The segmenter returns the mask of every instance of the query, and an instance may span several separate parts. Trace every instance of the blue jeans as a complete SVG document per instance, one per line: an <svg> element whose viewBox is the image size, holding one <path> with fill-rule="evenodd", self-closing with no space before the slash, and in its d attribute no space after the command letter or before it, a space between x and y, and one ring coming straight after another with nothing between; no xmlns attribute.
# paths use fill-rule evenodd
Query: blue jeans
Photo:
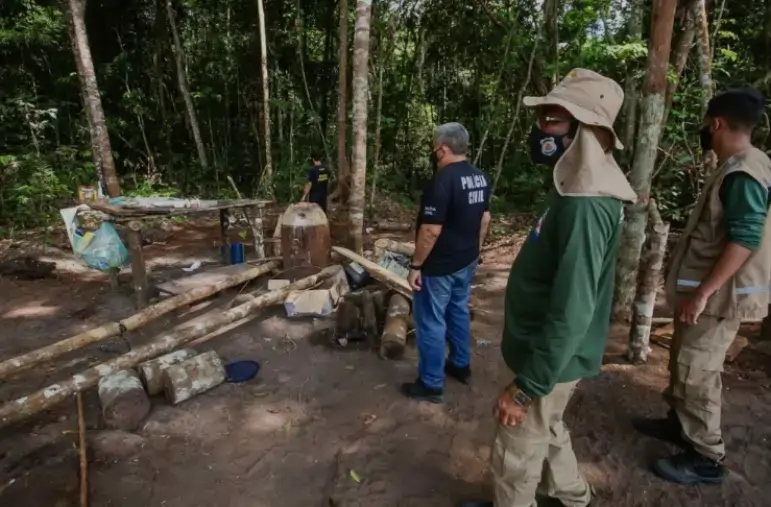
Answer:
<svg viewBox="0 0 771 507"><path fill-rule="evenodd" d="M477 264L476 260L464 268L446 276L422 276L422 289L414 293L413 298L414 319L419 357L419 376L424 385L430 388L442 389L444 383L445 353L445 343L449 344L450 353L447 360L456 367L468 367L471 359L470 344L470 314L468 306L471 286Z"/></svg>

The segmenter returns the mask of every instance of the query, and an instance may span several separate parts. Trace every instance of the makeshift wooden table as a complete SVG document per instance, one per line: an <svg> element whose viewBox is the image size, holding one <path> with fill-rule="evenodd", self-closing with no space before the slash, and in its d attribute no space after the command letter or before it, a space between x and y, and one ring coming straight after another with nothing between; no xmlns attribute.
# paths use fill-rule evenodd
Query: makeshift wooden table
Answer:
<svg viewBox="0 0 771 507"><path fill-rule="evenodd" d="M142 246L142 230L144 221L163 217L182 216L215 211L219 211L222 242L224 246L229 247L228 229L230 225L229 217L233 210L240 210L247 219L253 234L254 247L257 259L264 259L263 209L273 201L251 199L240 199L236 200L220 200L213 204L191 207L146 207L113 205L95 202L88 204L91 208L106 214L109 220L118 225L126 226L128 243L131 259L133 285L138 307L143 308L147 306L148 300L148 284Z"/></svg>

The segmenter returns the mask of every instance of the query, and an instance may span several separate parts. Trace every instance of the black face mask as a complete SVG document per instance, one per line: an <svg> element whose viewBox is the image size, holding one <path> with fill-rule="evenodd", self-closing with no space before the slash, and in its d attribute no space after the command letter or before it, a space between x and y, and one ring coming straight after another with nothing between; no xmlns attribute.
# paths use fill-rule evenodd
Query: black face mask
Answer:
<svg viewBox="0 0 771 507"><path fill-rule="evenodd" d="M565 138L573 136L573 129L565 135L552 135L544 132L534 125L531 130L529 137L530 155L533 162L537 164L544 164L553 167L566 151L565 142Z"/></svg>
<svg viewBox="0 0 771 507"><path fill-rule="evenodd" d="M708 126L703 126L700 131L700 143L701 149L703 153L707 153L708 151L712 150L712 143L713 135L710 131Z"/></svg>

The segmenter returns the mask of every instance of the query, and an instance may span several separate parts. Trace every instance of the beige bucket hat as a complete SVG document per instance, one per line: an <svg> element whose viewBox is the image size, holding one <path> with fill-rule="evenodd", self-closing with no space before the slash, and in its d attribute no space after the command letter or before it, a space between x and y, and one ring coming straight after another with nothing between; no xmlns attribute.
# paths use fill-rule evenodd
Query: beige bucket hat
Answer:
<svg viewBox="0 0 771 507"><path fill-rule="evenodd" d="M553 176L555 188L560 195L585 197L594 196L614 197L625 202L636 202L638 198L615 159L612 150L606 152L597 136L597 129L603 129L613 134L615 148L623 149L623 145L613 128L613 124L623 103L624 93L620 86L613 80L586 69L573 69L553 90L543 97L527 97L523 99L524 105L528 107L555 105L565 108L580 124L572 143L554 167Z"/></svg>
<svg viewBox="0 0 771 507"><path fill-rule="evenodd" d="M549 105L561 106L570 112L572 116L584 125L604 128L613 133L615 147L621 151L624 147L612 126L622 106L624 99L624 92L620 85L613 80L590 70L578 68L572 70L559 84L544 97L524 97L523 104L527 107L535 107Z"/></svg>

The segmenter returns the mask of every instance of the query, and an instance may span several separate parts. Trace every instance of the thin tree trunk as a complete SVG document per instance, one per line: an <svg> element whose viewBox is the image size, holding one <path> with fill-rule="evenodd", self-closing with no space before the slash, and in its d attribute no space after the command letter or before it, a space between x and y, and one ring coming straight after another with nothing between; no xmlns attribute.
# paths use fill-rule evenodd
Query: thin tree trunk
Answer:
<svg viewBox="0 0 771 507"><path fill-rule="evenodd" d="M91 54L85 23L85 12L86 4L85 0L66 0L63 5L82 95L88 123L92 150L92 157L97 170L101 188L106 187L109 197L116 197L121 195L121 191L111 148L111 144L102 106L101 99Z"/></svg>
<svg viewBox="0 0 771 507"><path fill-rule="evenodd" d="M337 120L337 149L338 171L338 183L340 202L346 202L348 198L351 184L347 156L347 80L348 54L348 0L339 0L339 27L338 32L339 36L338 61L338 97Z"/></svg>
<svg viewBox="0 0 771 507"><path fill-rule="evenodd" d="M265 18L263 0L257 0L260 31L261 63L261 70L263 94L263 115L265 158L265 167L262 174L260 187L265 188L267 195L272 197L273 193L273 186L272 181L273 173L271 147L271 131L270 126L271 122L270 115L269 86Z"/></svg>
<svg viewBox="0 0 771 507"><path fill-rule="evenodd" d="M304 40L303 31L301 2L298 0L296 2L296 18L295 25L298 32L298 56L303 84L307 102L309 107L313 114L312 116L322 143L325 155L327 161L331 162L331 158L327 141L324 130L322 127L310 94L304 63Z"/></svg>
<svg viewBox="0 0 771 507"><path fill-rule="evenodd" d="M507 62L509 52L516 30L516 24L512 24L507 41L503 57L500 63L498 74L493 91L493 104L497 104L498 91L503 73ZM491 128L494 124L497 115L493 115L493 117L488 120L486 129L482 137L476 152L473 162L475 166L478 164L482 154L484 146L489 135Z"/></svg>
<svg viewBox="0 0 771 507"><path fill-rule="evenodd" d="M205 147L200 130L198 121L188 83L187 73L185 69L184 58L184 53L176 25L174 11L171 0L166 0L166 6L167 16L173 40L173 52L177 69L178 86L186 107L187 118L190 125L196 147L200 165L205 171L208 167L208 161Z"/></svg>
<svg viewBox="0 0 771 507"><path fill-rule="evenodd" d="M625 88L625 99L623 105L623 113L624 121L622 133L621 135L625 150L622 156L624 162L624 166L629 166L633 158L634 150L634 142L637 126L637 115L639 103L639 81L636 76L636 68L634 64L628 62L626 71ZM638 41L642 39L644 0L631 0L629 4L630 8L629 35L629 41Z"/></svg>
<svg viewBox="0 0 771 507"><path fill-rule="evenodd" d="M699 81L702 88L701 98L702 97L701 111L702 116L706 114L709 102L714 94L714 87L712 79L712 52L714 48L711 49L708 18L706 7L706 0L699 0L698 34L699 38L698 62L699 64ZM706 174L710 174L716 169L717 163L717 159L713 151L709 151L705 156L703 162L703 170Z"/></svg>
<svg viewBox="0 0 771 507"><path fill-rule="evenodd" d="M501 151L496 169L491 190L491 195L494 195L502 170L504 161L512 135L518 120L524 94L530 82L532 75L533 66L537 52L540 35L540 31L537 36L529 59L526 77L521 86L517 96L514 114Z"/></svg>
<svg viewBox="0 0 771 507"><path fill-rule="evenodd" d="M383 96L383 77L384 69L390 57L392 45L390 42L387 43L381 39L381 49L378 61L378 96L376 110L373 162L373 173L370 202L374 204L376 196L377 182L379 174L379 169L381 145L381 127ZM395 34L396 27L394 22L396 18L392 17L389 23L388 28L389 36L387 40L392 41Z"/></svg>
<svg viewBox="0 0 771 507"><path fill-rule="evenodd" d="M640 124L630 176L630 182L638 197L638 202L627 207L626 222L622 237L616 274L613 315L614 321L629 322L636 291L636 283L642 247L644 242L647 219L647 211L652 177L654 170L666 98L667 78L671 47L674 18L677 0L654 0L651 27L651 34L641 108Z"/></svg>
<svg viewBox="0 0 771 507"><path fill-rule="evenodd" d="M363 250L363 231L366 182L367 124L368 102L368 68L370 33L371 0L357 0L356 7L356 18L354 40L353 69L353 156L354 169L352 180L349 215L350 219L350 227L354 250L361 254Z"/></svg>
<svg viewBox="0 0 771 507"><path fill-rule="evenodd" d="M673 69L674 78L668 81L664 118L662 120L662 126L666 124L668 117L679 82L688 60L694 40L696 32L696 22L699 17L700 3L703 0L689 0L683 5L682 14L682 19L680 28L672 50L671 65Z"/></svg>
<svg viewBox="0 0 771 507"><path fill-rule="evenodd" d="M550 79L552 88L556 85L559 80L558 64L559 54L558 13L558 0L544 0L543 5L547 59L547 65L551 66L551 72Z"/></svg>
<svg viewBox="0 0 771 507"><path fill-rule="evenodd" d="M649 221L648 226L648 239L643 250L639 274L629 343L628 358L633 364L641 364L646 362L650 351L649 342L658 288L660 284L669 233L670 224L663 222L655 202L652 198L648 206Z"/></svg>

